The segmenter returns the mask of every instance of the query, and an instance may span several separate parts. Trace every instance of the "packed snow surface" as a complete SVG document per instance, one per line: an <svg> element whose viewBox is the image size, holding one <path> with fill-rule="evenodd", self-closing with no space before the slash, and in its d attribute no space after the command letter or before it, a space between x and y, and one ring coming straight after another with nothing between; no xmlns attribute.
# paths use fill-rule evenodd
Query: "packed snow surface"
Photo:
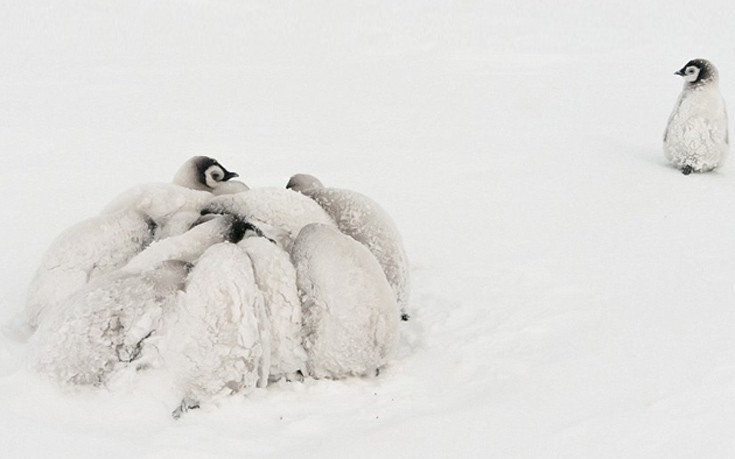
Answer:
<svg viewBox="0 0 735 459"><path fill-rule="evenodd" d="M387 1L352 2L190 1L7 0L0 3L0 146L3 160L0 185L3 219L0 322L0 456L7 458L164 458L349 457L674 458L735 456L735 287L735 167L732 158L714 172L685 176L668 164L662 150L663 131L684 82L672 74L692 58L709 58L718 68L725 103L735 102L735 5L731 2L575 2ZM29 331L22 324L28 287L46 249L65 228L97 215L119 192L141 184L168 182L182 162L194 155L213 156L252 188L282 187L295 172L313 174L330 187L356 190L381 204L401 232L411 268L410 322L400 322L398 352L378 377L277 383L241 396L223 397L174 421L169 414L182 395L163 379L118 379L107 388L61 388L26 367Z"/></svg>

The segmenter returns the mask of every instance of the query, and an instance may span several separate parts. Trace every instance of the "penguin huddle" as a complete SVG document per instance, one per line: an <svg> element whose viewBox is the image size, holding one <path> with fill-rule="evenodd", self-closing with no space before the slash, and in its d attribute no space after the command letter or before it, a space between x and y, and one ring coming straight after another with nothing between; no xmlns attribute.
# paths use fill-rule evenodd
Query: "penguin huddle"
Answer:
<svg viewBox="0 0 735 459"><path fill-rule="evenodd" d="M665 158L685 175L695 172L707 172L721 166L724 162L729 149L728 119L724 100L719 90L719 75L715 66L706 59L695 59L690 61L674 74L684 77L684 85L668 122L663 139Z"/></svg>
<svg viewBox="0 0 735 459"><path fill-rule="evenodd" d="M302 174L293 176L285 188L249 188L216 160L201 156L190 159L179 169L171 183L143 184L121 194L100 213L64 231L46 252L30 286L26 308L28 323L35 330L31 340L31 365L37 371L61 383L102 386L119 377L145 371L160 371L168 376L181 404L172 411L175 417L214 398L236 393L243 394L280 380L292 381L305 377L337 379L377 374L388 362L397 345L399 322L408 318L409 282L408 263L399 232L386 212L374 201L352 190L325 188L317 178Z"/></svg>

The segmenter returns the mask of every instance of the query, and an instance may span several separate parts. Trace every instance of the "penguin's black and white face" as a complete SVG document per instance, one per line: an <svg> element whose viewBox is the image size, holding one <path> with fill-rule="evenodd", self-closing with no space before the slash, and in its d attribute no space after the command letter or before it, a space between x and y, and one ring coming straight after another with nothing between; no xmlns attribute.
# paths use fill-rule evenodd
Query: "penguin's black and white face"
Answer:
<svg viewBox="0 0 735 459"><path fill-rule="evenodd" d="M196 156L187 161L179 170L174 178L174 183L178 185L197 190L201 190L212 191L221 183L239 176L237 173L228 171L216 160L212 158L204 156Z"/></svg>
<svg viewBox="0 0 735 459"><path fill-rule="evenodd" d="M686 82L690 85L698 85L707 83L716 80L717 76L716 68L708 61L704 59L695 59L688 62L682 69L678 70L675 74L683 77Z"/></svg>
<svg viewBox="0 0 735 459"><path fill-rule="evenodd" d="M232 178L240 176L237 173L228 171L218 163L217 163L210 166L205 170L203 175L204 179L204 184L208 187L212 189L216 188L219 183L228 181Z"/></svg>
<svg viewBox="0 0 735 459"><path fill-rule="evenodd" d="M682 75L687 82L692 82L696 81L699 77L700 72L700 68L694 65L689 65L683 69Z"/></svg>
<svg viewBox="0 0 735 459"><path fill-rule="evenodd" d="M196 163L200 183L210 189L214 189L220 182L225 182L235 177L239 176L237 173L228 171L218 162L215 159L207 157L203 157Z"/></svg>

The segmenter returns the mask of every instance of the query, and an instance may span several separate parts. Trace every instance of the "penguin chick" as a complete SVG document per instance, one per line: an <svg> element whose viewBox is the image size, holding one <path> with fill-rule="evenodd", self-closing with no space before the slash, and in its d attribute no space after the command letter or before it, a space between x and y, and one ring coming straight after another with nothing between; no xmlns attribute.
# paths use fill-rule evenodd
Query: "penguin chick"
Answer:
<svg viewBox="0 0 735 459"><path fill-rule="evenodd" d="M330 216L317 204L311 199L297 192L280 188L256 188L238 194L214 197L202 210L203 215L213 213L217 214L226 213L237 215L251 222L261 228L270 239L277 241L282 248L289 251L293 241L303 227L311 223L322 223L334 226ZM266 228L273 228L272 232Z"/></svg>
<svg viewBox="0 0 735 459"><path fill-rule="evenodd" d="M124 210L113 213L102 215L85 220L69 228L57 237L45 253L30 285L25 309L29 324L32 328L36 328L46 313L54 309L70 296L89 282L99 276L116 270L124 265L153 241L156 224L144 214L134 210Z"/></svg>
<svg viewBox="0 0 735 459"><path fill-rule="evenodd" d="M309 375L318 378L338 379L350 376L374 375L385 363L396 347L398 332L399 313L394 294L378 262L365 246L331 226L320 224L310 224L303 228L296 239L291 255L297 274L297 283L302 303L303 317L303 342L308 358L307 364Z"/></svg>
<svg viewBox="0 0 735 459"><path fill-rule="evenodd" d="M303 192L305 190L313 188L323 188L324 186L320 180L312 175L306 174L294 174L289 180L285 188L299 192Z"/></svg>
<svg viewBox="0 0 735 459"><path fill-rule="evenodd" d="M288 253L264 237L250 237L242 240L238 245L245 250L251 261L254 271L256 284L263 296L270 329L271 342L270 347L271 353L270 382L281 379L294 380L299 373L306 374L306 355L302 345L301 333L302 313L296 282L296 272Z"/></svg>
<svg viewBox="0 0 735 459"><path fill-rule="evenodd" d="M192 270L186 282L185 292L180 298L177 307L164 317L163 336L159 342L160 354L165 367L173 376L177 393L184 400L172 416L177 417L188 408L194 407L214 397L236 393L247 394L257 386L264 387L267 382L271 356L264 345L270 341L262 296L256 286L253 269L248 255L236 244L222 243L210 247L201 257Z"/></svg>
<svg viewBox="0 0 735 459"><path fill-rule="evenodd" d="M133 361L140 362L145 342L158 328L162 314L175 304L176 294L182 290L190 265L179 261L167 261L141 273L114 272L97 278L64 302L62 306L50 312L39 326L31 341L32 366L38 371L62 383L101 385L105 383L112 373L127 366Z"/></svg>
<svg viewBox="0 0 735 459"><path fill-rule="evenodd" d="M159 227L160 236L156 235L157 239L177 234L181 229L186 228L196 220L203 206L213 197L213 193L223 194L239 192L248 187L242 183L230 185L228 180L238 174L228 171L212 158L198 156L190 159L179 168L172 183L154 183L138 185L122 193L115 198L102 210L102 214L133 209L144 213L154 220Z"/></svg>
<svg viewBox="0 0 735 459"><path fill-rule="evenodd" d="M376 258L383 270L388 281L395 293L403 320L408 320L407 310L410 296L410 278L408 258L405 251L400 233L392 219L380 205L369 197L352 190L314 186L302 190L303 195L310 197L325 210L337 225L340 231L366 246Z"/></svg>
<svg viewBox="0 0 735 459"><path fill-rule="evenodd" d="M157 224L158 228L156 239L177 234L176 232L189 227L198 217L201 210L214 196L211 192L190 189L169 183L151 183L138 185L120 194L105 207L100 214L104 215L125 210L135 210L143 213L148 216Z"/></svg>
<svg viewBox="0 0 735 459"><path fill-rule="evenodd" d="M253 225L233 215L218 215L204 220L182 234L154 242L148 247L129 261L123 269L131 272L144 270L158 263L168 260L180 260L193 263L210 247L221 242L228 242L237 243L250 232L258 231Z"/></svg>
<svg viewBox="0 0 735 459"><path fill-rule="evenodd" d="M692 172L706 172L722 165L729 150L728 122L725 103L720 93L718 71L712 63L704 59L693 59L675 74L684 77L684 85L667 125L664 137L664 152L666 158L686 175Z"/></svg>
<svg viewBox="0 0 735 459"><path fill-rule="evenodd" d="M58 237L47 251L30 286L26 308L29 325L34 329L38 324L43 310L63 300L98 275L113 271L126 263L161 234L167 237L176 234L183 228L188 228L198 217L201 209L214 195L209 192L185 188L174 184L150 184L136 187L122 194L106 207L100 216L86 220L68 229ZM194 177L204 181L236 176L210 158L196 157L188 161L176 175L180 182L185 183L184 177Z"/></svg>

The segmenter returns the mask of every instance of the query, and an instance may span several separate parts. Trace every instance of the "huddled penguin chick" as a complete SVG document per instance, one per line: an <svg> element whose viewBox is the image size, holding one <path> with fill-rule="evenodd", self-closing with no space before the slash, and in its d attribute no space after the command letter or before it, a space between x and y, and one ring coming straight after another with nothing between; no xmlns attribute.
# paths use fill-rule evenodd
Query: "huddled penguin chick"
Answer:
<svg viewBox="0 0 735 459"><path fill-rule="evenodd" d="M270 343L269 330L262 296L256 286L254 272L248 255L236 244L222 243L210 247L197 262L187 280L185 290L176 308L164 317L160 353L165 366L173 375L178 393L183 400L181 406L174 411L173 416L178 417L188 409L217 396L238 393L246 394L257 386L262 387L267 384L270 361L270 354L266 346Z"/></svg>
<svg viewBox="0 0 735 459"><path fill-rule="evenodd" d="M238 245L243 248L250 258L254 271L256 284L263 296L270 326L271 354L270 382L276 381L280 379L293 380L306 373L306 355L302 345L301 333L302 313L296 282L296 273L288 253L266 238L260 237L251 237L242 240Z"/></svg>
<svg viewBox="0 0 735 459"><path fill-rule="evenodd" d="M169 183L152 183L137 185L114 198L100 213L104 215L127 210L134 210L149 216L157 225L156 239L168 237L188 228L199 216L201 210L214 196L211 192L190 189Z"/></svg>
<svg viewBox="0 0 735 459"><path fill-rule="evenodd" d="M175 304L177 293L182 290L190 265L179 261L167 261L141 273L114 272L96 279L66 300L62 306L50 312L38 328L31 342L32 365L37 370L62 383L101 385L105 383L113 372L134 363L142 364L145 342L157 329L162 315Z"/></svg>
<svg viewBox="0 0 735 459"><path fill-rule="evenodd" d="M295 183L300 189L302 185L309 185L311 188L302 188L300 192L311 198L323 208L336 223L340 231L366 246L379 262L395 294L403 320L408 320L408 308L410 292L410 281L409 264L400 233L392 219L384 209L376 202L363 194L348 189L327 188L316 185L322 183L311 175L299 174L292 177L288 184Z"/></svg>
<svg viewBox="0 0 735 459"><path fill-rule="evenodd" d="M35 329L44 310L57 304L97 276L114 270L122 266L156 239L161 239L180 234L190 227L199 217L201 209L213 196L210 190L238 175L228 171L212 158L194 157L185 163L177 173L173 183L141 185L125 192L109 204L99 216L88 219L66 230L55 240L47 251L30 286L26 308L29 325ZM235 191L248 187L243 184L231 189Z"/></svg>
<svg viewBox="0 0 735 459"><path fill-rule="evenodd" d="M712 63L704 59L693 59L675 74L684 77L684 86L668 122L664 137L664 151L666 158L686 175L692 172L706 172L722 165L729 150L728 122L724 98L720 95L718 71Z"/></svg>
<svg viewBox="0 0 735 459"><path fill-rule="evenodd" d="M138 185L120 194L103 209L103 214L132 209L145 213L157 223L160 229L157 239L179 234L197 219L202 208L215 194L225 194L239 192L249 188L243 182L229 183L230 178L237 177L236 173L228 171L212 157L196 156L184 163L175 175L172 183L154 183Z"/></svg>
<svg viewBox="0 0 735 459"><path fill-rule="evenodd" d="M45 314L54 309L71 295L96 277L113 271L121 267L153 241L156 224L147 216L135 210L124 210L113 213L102 215L85 220L69 228L57 237L46 252L29 288L26 310L29 326L36 328Z"/></svg>
<svg viewBox="0 0 735 459"><path fill-rule="evenodd" d="M311 223L321 223L334 225L330 216L317 204L311 199L295 191L276 188L256 188L238 194L214 197L202 210L203 214L219 214L224 213L237 215L251 222L257 226L271 239L276 241L283 248L288 252L293 241L304 226Z"/></svg>
<svg viewBox="0 0 735 459"><path fill-rule="evenodd" d="M295 242L291 255L297 274L297 283L302 303L303 319L303 343L308 357L307 366L310 377L336 379L352 376L376 375L395 349L398 333L399 312L394 294L378 262L365 246L331 226L320 224L310 224L303 228Z"/></svg>
<svg viewBox="0 0 735 459"><path fill-rule="evenodd" d="M185 233L154 242L148 247L129 261L123 268L128 271L140 271L166 260L176 259L193 263L211 246L221 242L228 242L237 243L249 233L254 233L259 230L248 222L234 215L217 215L215 216L200 217L201 222L199 222Z"/></svg>

